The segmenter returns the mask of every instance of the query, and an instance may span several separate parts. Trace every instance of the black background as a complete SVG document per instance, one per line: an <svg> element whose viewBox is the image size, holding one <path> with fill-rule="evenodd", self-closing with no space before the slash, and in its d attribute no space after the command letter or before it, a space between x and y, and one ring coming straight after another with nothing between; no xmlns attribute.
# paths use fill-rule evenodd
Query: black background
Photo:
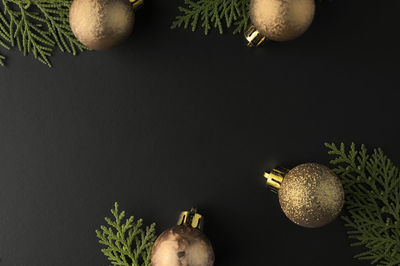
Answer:
<svg viewBox="0 0 400 266"><path fill-rule="evenodd" d="M11 266L30 265L108 265L94 234L116 200L130 214L143 217L146 223L156 221L159 232L176 223L178 212L196 205L206 217L206 233L214 244L217 265L367 265L353 259L356 249L350 248L343 222L339 219L322 229L305 229L292 224L280 209L277 196L267 191L262 175L264 170L279 165L289 167L305 162L329 163L324 141L365 143L370 147L382 147L396 163L400 160L397 113L399 102L398 1L337 1L318 5L317 16L310 30L298 40L287 43L269 43L258 49L247 48L241 35L218 34L214 31L206 38L203 33L168 29L181 0L158 1L147 0L146 5L137 15L135 32L125 44L108 52L85 52L76 57L58 52L52 59L54 66L50 69L30 57L24 57L16 52L6 52L9 67L0 70L0 251L1 265Z"/></svg>

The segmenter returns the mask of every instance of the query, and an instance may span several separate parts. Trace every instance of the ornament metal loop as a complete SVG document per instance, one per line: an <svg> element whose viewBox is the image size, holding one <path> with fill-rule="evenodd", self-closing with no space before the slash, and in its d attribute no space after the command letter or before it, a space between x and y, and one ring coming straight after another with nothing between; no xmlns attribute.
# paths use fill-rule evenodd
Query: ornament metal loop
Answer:
<svg viewBox="0 0 400 266"><path fill-rule="evenodd" d="M134 9L135 10L136 10L141 7L143 6L144 2L144 0L129 0L132 5Z"/></svg>
<svg viewBox="0 0 400 266"><path fill-rule="evenodd" d="M288 169L279 167L279 168L274 169L270 172L269 173L267 172L264 173L264 177L268 180L266 181L268 186L272 192L277 193L280 188L282 181L284 177L289 171Z"/></svg>
<svg viewBox="0 0 400 266"><path fill-rule="evenodd" d="M251 47L256 47L260 45L266 38L266 37L261 34L255 27L256 26L252 25L245 31L244 35L248 42L248 46Z"/></svg>
<svg viewBox="0 0 400 266"><path fill-rule="evenodd" d="M196 229L203 230L204 218L201 214L197 213L197 209L195 208L193 208L189 211L185 211L181 212L181 213L178 220L178 225L182 225L189 226Z"/></svg>

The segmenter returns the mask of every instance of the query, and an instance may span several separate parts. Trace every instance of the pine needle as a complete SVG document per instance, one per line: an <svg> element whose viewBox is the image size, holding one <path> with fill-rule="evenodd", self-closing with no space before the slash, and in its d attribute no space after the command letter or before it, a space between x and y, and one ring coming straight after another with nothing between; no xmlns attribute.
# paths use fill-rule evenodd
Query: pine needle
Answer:
<svg viewBox="0 0 400 266"><path fill-rule="evenodd" d="M400 181L399 170L383 152L381 149L375 149L373 153L369 153L363 144L358 151L354 142L347 150L343 142L339 147L333 144L326 143L325 145L329 150L329 154L336 157L331 162L335 167L334 171L341 177L346 194L345 207L346 205L347 215L343 217L345 222L345 226L349 228L348 234L350 239L354 240L352 246L361 246L365 247L365 251L354 257L363 260L369 260L371 264L386 265L400 265Z"/></svg>
<svg viewBox="0 0 400 266"><path fill-rule="evenodd" d="M4 59L5 61L5 57L4 56L0 54L0 64L1 66L5 66Z"/></svg>
<svg viewBox="0 0 400 266"><path fill-rule="evenodd" d="M56 46L62 51L76 55L78 51L82 51L88 49L78 41L73 34L69 24L69 10L72 0L0 0L0 46L9 49L12 47L16 47L25 55L31 54L41 62L51 67L50 58ZM0 56L0 64L4 65L4 56Z"/></svg>
<svg viewBox="0 0 400 266"><path fill-rule="evenodd" d="M114 221L107 217L106 216L105 220L109 226L101 226L101 230L96 230L96 234L99 240L99 243L107 247L101 250L104 255L109 259L113 265L128 266L151 266L151 253L154 242L156 238L155 227L154 223L142 230L143 221L140 219L135 221L133 215L129 218L125 219L125 211L119 212L118 209L118 203L116 202L113 209L111 211Z"/></svg>

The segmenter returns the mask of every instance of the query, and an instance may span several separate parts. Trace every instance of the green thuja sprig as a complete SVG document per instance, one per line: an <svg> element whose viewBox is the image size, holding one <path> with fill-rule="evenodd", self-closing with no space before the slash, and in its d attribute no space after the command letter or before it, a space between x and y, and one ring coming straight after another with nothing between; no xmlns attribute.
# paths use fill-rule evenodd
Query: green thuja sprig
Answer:
<svg viewBox="0 0 400 266"><path fill-rule="evenodd" d="M356 255L355 257L362 260L370 260L371 264L386 265L400 265L400 183L399 168L393 164L389 158L385 155L381 149L375 149L372 153L368 153L364 145L357 149L354 143L347 149L343 143L338 147L333 143L324 145L329 149L329 154L336 157L330 162L335 166L334 170L341 178L346 193L345 206L347 211L347 215L343 217L346 227L350 228L348 232L350 238L355 241L351 246L364 246L366 250Z"/></svg>
<svg viewBox="0 0 400 266"><path fill-rule="evenodd" d="M193 32L197 29L199 22L201 27L204 28L204 33L208 34L212 27L217 28L219 33L223 33L225 27L229 28L233 25L237 26L233 33L240 32L247 28L249 17L248 11L250 0L184 0L185 7L178 7L178 10L183 14L177 16L171 27L172 29L180 27L188 28L190 26Z"/></svg>
<svg viewBox="0 0 400 266"><path fill-rule="evenodd" d="M118 203L115 203L114 207L111 211L114 221L107 217L106 216L105 220L109 226L101 226L101 230L96 230L96 234L99 240L99 243L107 247L101 250L104 255L109 259L113 265L128 266L151 266L151 253L152 247L156 238L155 227L154 223L144 229L142 227L144 222L140 219L135 221L133 216L125 220L125 212L123 211L119 213L118 208Z"/></svg>
<svg viewBox="0 0 400 266"><path fill-rule="evenodd" d="M0 0L0 44L3 48L8 49L15 47L25 55L31 54L42 63L51 66L49 58L55 47L58 47L61 51L71 53L76 56L77 51L82 51L88 49L77 40L73 34L69 24L69 10L72 0ZM4 56L0 55L0 63L4 64Z"/></svg>

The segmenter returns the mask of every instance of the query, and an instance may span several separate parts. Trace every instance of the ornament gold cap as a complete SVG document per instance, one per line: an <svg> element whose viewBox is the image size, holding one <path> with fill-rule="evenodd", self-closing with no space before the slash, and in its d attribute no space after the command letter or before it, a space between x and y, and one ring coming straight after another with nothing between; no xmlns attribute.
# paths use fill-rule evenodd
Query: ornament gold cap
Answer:
<svg viewBox="0 0 400 266"><path fill-rule="evenodd" d="M196 229L203 230L204 218L201 214L197 213L197 209L192 207L190 211L185 211L181 212L177 223L178 225L182 225L189 226Z"/></svg>
<svg viewBox="0 0 400 266"><path fill-rule="evenodd" d="M136 10L141 7L143 6L144 2L144 0L129 0L132 5L134 9L135 10Z"/></svg>
<svg viewBox="0 0 400 266"><path fill-rule="evenodd" d="M270 173L266 172L265 171L264 176L267 180L267 184L271 191L277 193L280 188L282 181L283 180L285 175L289 172L289 170L285 168L276 168L269 172Z"/></svg>
<svg viewBox="0 0 400 266"><path fill-rule="evenodd" d="M251 25L244 33L245 38L247 39L248 43L247 45L250 47L256 47L263 43L266 38L266 37L261 34L255 27L254 25Z"/></svg>

